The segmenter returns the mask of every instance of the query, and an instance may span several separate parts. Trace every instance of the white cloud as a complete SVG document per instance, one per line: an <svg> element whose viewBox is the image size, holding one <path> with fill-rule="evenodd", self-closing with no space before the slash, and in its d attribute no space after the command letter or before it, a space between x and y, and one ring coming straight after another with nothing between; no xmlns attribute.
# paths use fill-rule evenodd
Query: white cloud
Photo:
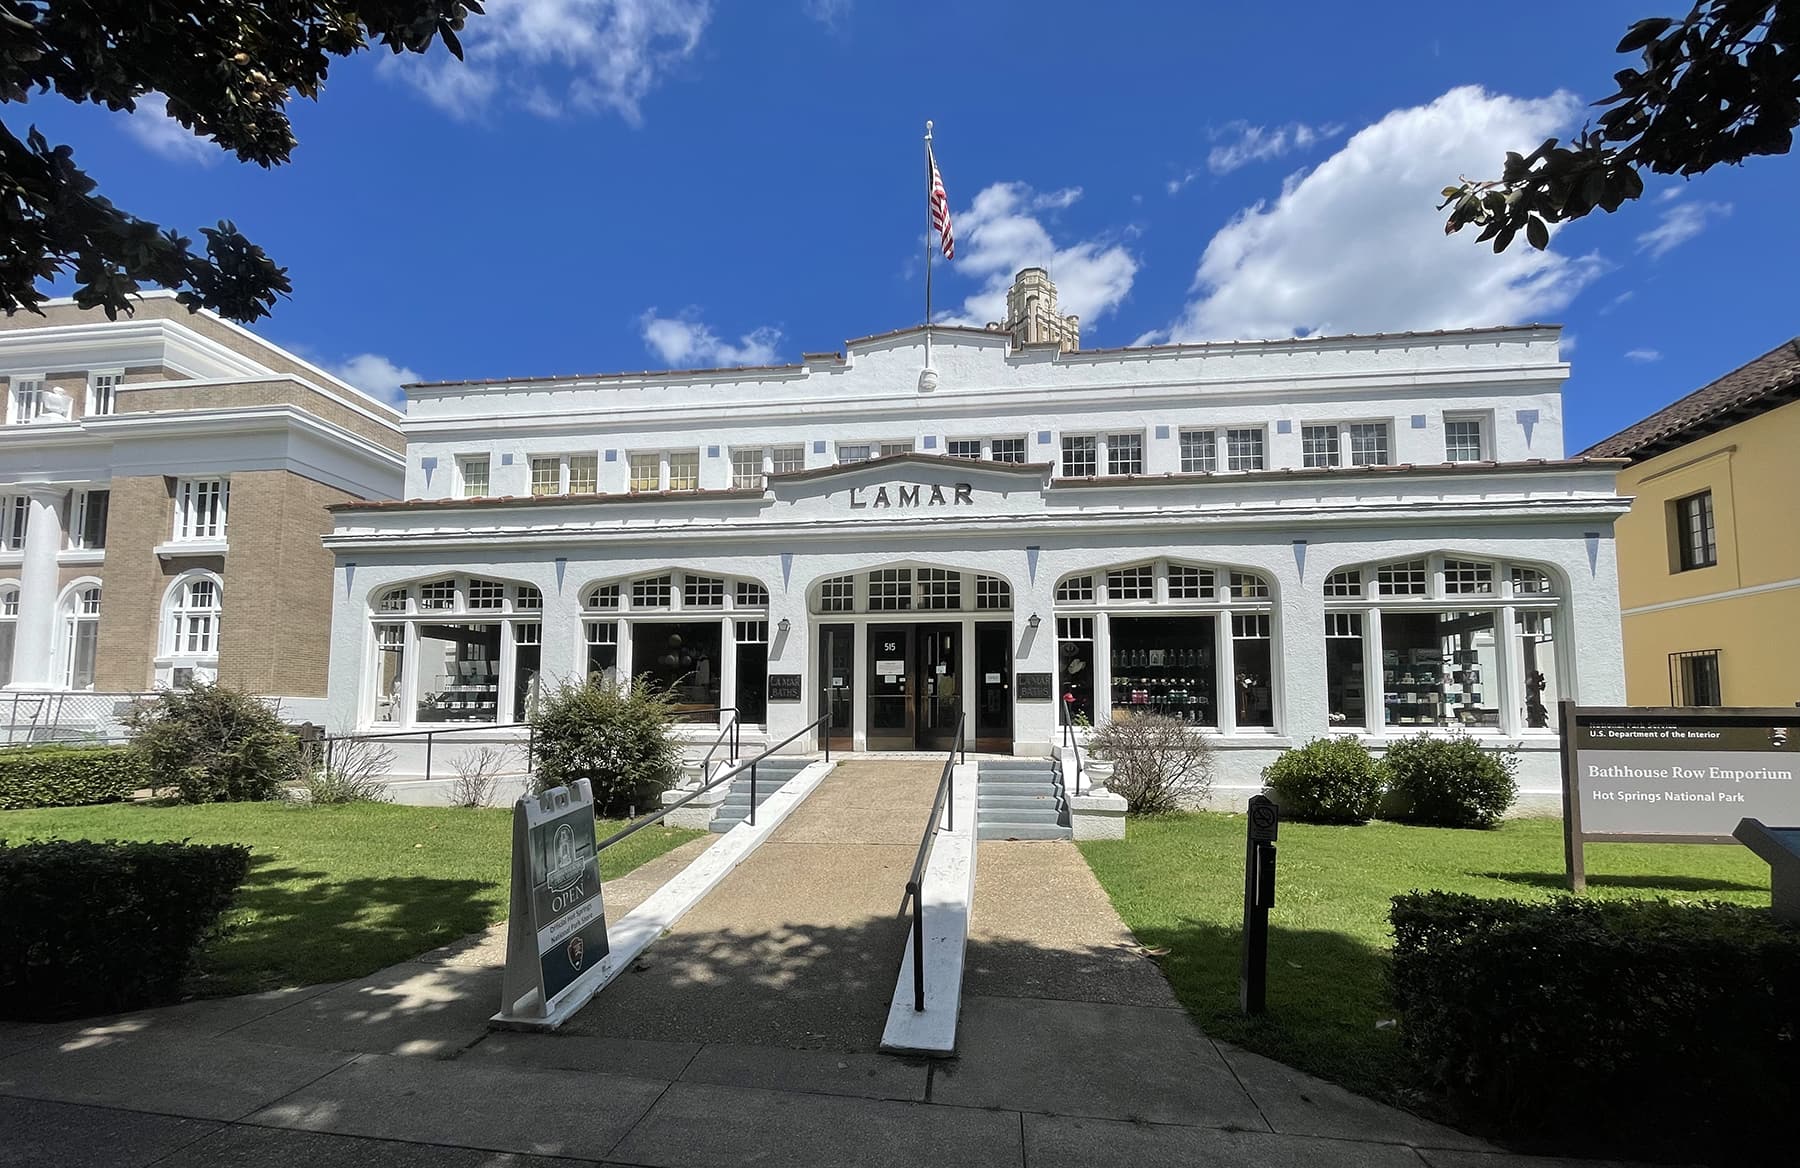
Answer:
<svg viewBox="0 0 1800 1168"><path fill-rule="evenodd" d="M1018 270L1034 266L1046 268L1057 287L1060 312L1079 314L1085 322L1095 320L1116 309L1130 291L1140 263L1122 244L1105 238L1081 240L1060 247L1037 212L1064 210L1081 197L1080 187L1039 194L1024 183L1001 182L980 190L970 208L956 212L952 220L958 243L957 258L948 265L950 273L980 281L981 289L965 298L960 309L944 316L942 322L978 325L1003 319L1006 290Z"/></svg>
<svg viewBox="0 0 1800 1168"><path fill-rule="evenodd" d="M1658 361L1663 357L1659 350L1645 348L1628 350L1624 355L1629 360L1642 363L1650 363Z"/></svg>
<svg viewBox="0 0 1800 1168"><path fill-rule="evenodd" d="M420 375L409 367L399 365L383 355L363 352L338 363L327 363L326 368L332 374L371 395L395 403L403 402L405 396L401 390L401 385L421 381Z"/></svg>
<svg viewBox="0 0 1800 1168"><path fill-rule="evenodd" d="M850 14L853 7L853 0L805 0L803 7L806 15L831 29L837 29Z"/></svg>
<svg viewBox="0 0 1800 1168"><path fill-rule="evenodd" d="M692 56L711 18L711 0L488 0L486 15L471 18L461 35L466 60L459 61L442 52L423 59L410 55L384 55L381 67L403 77L434 103L457 117L476 118L498 101L516 104L539 117L610 110L632 125L642 124L641 103L667 72Z"/></svg>
<svg viewBox="0 0 1800 1168"><path fill-rule="evenodd" d="M1344 127L1336 124L1317 127L1296 123L1270 128L1239 121L1228 124L1221 133L1230 136L1232 140L1212 148L1208 155L1207 166L1215 174L1227 174L1251 163L1280 157L1292 151L1307 149L1319 142L1342 133ZM1183 187L1195 176L1191 171L1182 183Z"/></svg>
<svg viewBox="0 0 1800 1168"><path fill-rule="evenodd" d="M124 124L128 133L153 152L173 160L195 162L211 166L222 152L214 143L193 133L168 114L165 97L159 93L148 93L137 99L135 111L128 115Z"/></svg>
<svg viewBox="0 0 1800 1168"><path fill-rule="evenodd" d="M1515 323L1561 310L1605 266L1596 256L1574 257L1517 244L1498 256L1466 231L1446 237L1438 191L1464 174L1488 174L1497 168L1505 152L1562 132L1582 108L1571 93L1530 101L1465 87L1451 90L1426 106L1396 110L1358 133L1313 170L1289 176L1276 200L1246 207L1213 237L1198 264L1191 301L1164 335L1176 340L1289 337L1300 333L1396 331Z"/></svg>
<svg viewBox="0 0 1800 1168"><path fill-rule="evenodd" d="M1661 222L1654 228L1637 236L1638 251L1648 251L1653 259L1659 259L1669 251L1695 237L1703 231L1711 218L1729 216L1734 206L1729 203L1695 202L1676 202L1662 213ZM1673 198L1670 192L1664 192L1662 199L1666 202Z"/></svg>
<svg viewBox="0 0 1800 1168"><path fill-rule="evenodd" d="M666 365L672 368L704 368L774 364L783 333L772 327L761 327L741 336L736 345L721 339L698 318L698 308L689 307L673 317L661 317L653 306L639 317L641 335L647 346Z"/></svg>

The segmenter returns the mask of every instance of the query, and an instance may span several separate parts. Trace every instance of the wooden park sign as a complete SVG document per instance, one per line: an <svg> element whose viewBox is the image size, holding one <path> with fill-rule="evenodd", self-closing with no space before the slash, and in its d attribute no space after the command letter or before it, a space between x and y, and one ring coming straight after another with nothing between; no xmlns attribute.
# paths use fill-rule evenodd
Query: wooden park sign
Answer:
<svg viewBox="0 0 1800 1168"><path fill-rule="evenodd" d="M508 942L500 1012L490 1020L495 1026L552 1029L587 1002L599 987L608 941L596 845L594 805L590 782L579 779L575 784L520 798L515 804Z"/></svg>
<svg viewBox="0 0 1800 1168"><path fill-rule="evenodd" d="M1800 824L1800 709L1713 707L1582 707L1566 701L1560 704L1566 868L1570 888L1579 891L1586 887L1583 844L1588 841L1692 843L1735 843L1733 832L1745 817L1771 824Z"/></svg>

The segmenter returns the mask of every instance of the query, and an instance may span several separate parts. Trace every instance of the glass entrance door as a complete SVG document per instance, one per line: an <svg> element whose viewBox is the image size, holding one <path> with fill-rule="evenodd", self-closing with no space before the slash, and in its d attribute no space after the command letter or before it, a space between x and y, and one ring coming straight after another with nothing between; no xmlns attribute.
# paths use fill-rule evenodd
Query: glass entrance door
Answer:
<svg viewBox="0 0 1800 1168"><path fill-rule="evenodd" d="M920 699L916 743L919 749L947 749L953 744L962 707L962 671L960 667L962 626L958 624L923 624L916 627L916 645Z"/></svg>
<svg viewBox="0 0 1800 1168"><path fill-rule="evenodd" d="M1012 626L1010 622L981 622L976 625L975 638L977 696L974 731L975 748L985 752L1010 753L1012 749L1012 719L1013 705L1011 643Z"/></svg>
<svg viewBox="0 0 1800 1168"><path fill-rule="evenodd" d="M916 685L912 639L913 625L870 625L867 630L868 722L866 742L868 750L912 750L915 745L914 697Z"/></svg>
<svg viewBox="0 0 1800 1168"><path fill-rule="evenodd" d="M826 731L831 747L850 750L853 746L854 627L847 624L821 626L820 631L818 675L821 691L821 714L829 712L831 716Z"/></svg>

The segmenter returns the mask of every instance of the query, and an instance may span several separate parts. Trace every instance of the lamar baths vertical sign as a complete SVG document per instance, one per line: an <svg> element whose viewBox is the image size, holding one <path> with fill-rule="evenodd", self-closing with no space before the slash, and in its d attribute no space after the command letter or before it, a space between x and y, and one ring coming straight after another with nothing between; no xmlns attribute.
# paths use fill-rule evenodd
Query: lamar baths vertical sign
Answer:
<svg viewBox="0 0 1800 1168"><path fill-rule="evenodd" d="M1571 888L1586 886L1581 846L1586 840L1734 843L1733 831L1744 817L1770 824L1800 825L1800 708L1590 708L1564 702L1561 709L1564 774L1565 850Z"/></svg>

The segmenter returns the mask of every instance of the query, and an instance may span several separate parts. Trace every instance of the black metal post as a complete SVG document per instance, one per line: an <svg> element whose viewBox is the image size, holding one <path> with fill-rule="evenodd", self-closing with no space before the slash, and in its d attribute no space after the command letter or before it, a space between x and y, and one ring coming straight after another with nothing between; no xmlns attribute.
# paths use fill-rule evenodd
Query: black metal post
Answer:
<svg viewBox="0 0 1800 1168"><path fill-rule="evenodd" d="M424 780L429 782L431 778L433 741L434 737L433 732L427 732L424 774Z"/></svg>
<svg viewBox="0 0 1800 1168"><path fill-rule="evenodd" d="M1242 952L1240 971L1240 1008L1245 1015L1261 1015L1266 1009L1268 927L1269 908L1274 904L1276 840L1279 822L1279 807L1266 796L1259 794L1249 800L1246 848Z"/></svg>
<svg viewBox="0 0 1800 1168"><path fill-rule="evenodd" d="M916 882L908 882L908 895L912 898L913 912L913 959L914 1001L915 1012L922 1012L925 1007L923 956L924 934L923 930L921 886Z"/></svg>

